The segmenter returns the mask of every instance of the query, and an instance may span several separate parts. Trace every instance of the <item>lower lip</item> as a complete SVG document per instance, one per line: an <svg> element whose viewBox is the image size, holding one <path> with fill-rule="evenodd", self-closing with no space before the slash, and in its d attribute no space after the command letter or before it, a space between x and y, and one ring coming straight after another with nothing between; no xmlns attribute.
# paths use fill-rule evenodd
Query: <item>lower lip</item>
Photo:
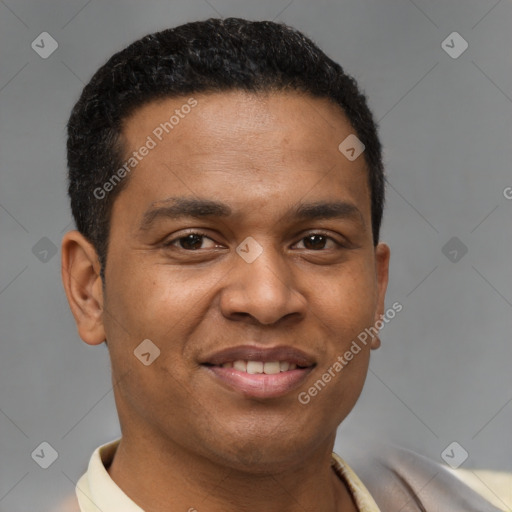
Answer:
<svg viewBox="0 0 512 512"><path fill-rule="evenodd" d="M314 367L302 368L270 375L264 374L250 374L233 369L216 366L204 367L216 378L229 387L239 392L248 397L259 398L274 398L283 396L300 386L310 372Z"/></svg>

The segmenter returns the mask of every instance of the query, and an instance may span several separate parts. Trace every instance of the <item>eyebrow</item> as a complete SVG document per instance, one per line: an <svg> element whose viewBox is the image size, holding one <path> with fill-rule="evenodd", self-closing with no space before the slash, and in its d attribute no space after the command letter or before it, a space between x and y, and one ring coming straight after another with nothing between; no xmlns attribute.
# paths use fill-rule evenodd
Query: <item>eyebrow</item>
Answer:
<svg viewBox="0 0 512 512"><path fill-rule="evenodd" d="M148 230L155 221L161 218L177 219L186 217L197 218L214 218L229 217L232 213L232 207L222 202L214 200L182 197L171 197L164 200L154 202L144 214L139 230L144 231ZM291 220L348 219L357 221L366 229L364 218L360 210L352 203L344 201L320 201L309 203L302 203L289 210L281 220Z"/></svg>

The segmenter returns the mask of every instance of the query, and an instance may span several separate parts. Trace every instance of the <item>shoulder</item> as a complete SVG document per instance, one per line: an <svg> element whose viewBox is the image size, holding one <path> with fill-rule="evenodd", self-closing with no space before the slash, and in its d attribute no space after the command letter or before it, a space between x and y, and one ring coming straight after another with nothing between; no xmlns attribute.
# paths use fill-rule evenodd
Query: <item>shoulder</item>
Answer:
<svg viewBox="0 0 512 512"><path fill-rule="evenodd" d="M504 509L498 509L452 474L446 467L426 457L406 449L395 446L374 446L362 456L358 456L347 460L353 468L383 512L401 510L405 512L450 510L450 512L499 512Z"/></svg>

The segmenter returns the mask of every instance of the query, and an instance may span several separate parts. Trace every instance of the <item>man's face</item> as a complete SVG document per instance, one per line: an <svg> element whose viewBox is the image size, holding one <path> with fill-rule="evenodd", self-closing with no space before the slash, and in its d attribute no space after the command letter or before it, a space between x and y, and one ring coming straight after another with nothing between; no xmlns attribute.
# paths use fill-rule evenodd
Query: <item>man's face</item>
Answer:
<svg viewBox="0 0 512 512"><path fill-rule="evenodd" d="M306 391L348 350L353 340L382 314L389 255L385 246L373 247L369 190L364 155L350 162L337 147L353 130L341 111L329 101L291 93L264 95L230 92L195 96L198 104L191 109L183 108L189 98L167 99L142 106L123 125L128 158L151 138L155 145L140 159L113 205L106 271L103 322L112 361L115 394L124 436L158 436L188 451L234 468L250 467L256 471L303 456L334 437L337 425L347 416L361 392L369 361L369 343L306 405L297 400L300 392ZM159 357L146 366L133 352L147 338L161 351ZM204 207L182 216L176 213L188 204L175 198L222 203L222 208ZM179 109L181 116L168 132L157 128ZM342 203L325 214L305 207L322 203ZM245 370L261 371L262 362L268 374L245 373L241 362L229 367L235 361L252 361Z"/></svg>

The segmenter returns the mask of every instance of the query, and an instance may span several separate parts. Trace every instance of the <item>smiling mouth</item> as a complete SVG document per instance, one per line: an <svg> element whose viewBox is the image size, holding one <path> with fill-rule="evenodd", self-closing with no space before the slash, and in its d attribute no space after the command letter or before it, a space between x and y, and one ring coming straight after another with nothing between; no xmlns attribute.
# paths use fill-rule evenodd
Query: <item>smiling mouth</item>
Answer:
<svg viewBox="0 0 512 512"><path fill-rule="evenodd" d="M232 363L228 362L218 365L202 365L213 380L223 388L247 398L268 399L282 397L289 394L303 384L306 378L316 366L301 367L296 364L283 361L270 361L266 362L237 360Z"/></svg>
<svg viewBox="0 0 512 512"><path fill-rule="evenodd" d="M253 375L260 374L273 375L294 370L298 368L301 369L306 368L305 366L301 367L295 363L287 361L270 361L266 362L253 360L237 360L232 362L226 362L221 365L210 365L213 366L219 366L223 368L231 368L237 371Z"/></svg>
<svg viewBox="0 0 512 512"><path fill-rule="evenodd" d="M301 385L310 373L316 366L316 362L309 356L303 352L291 347L277 347L270 349L251 346L243 346L224 350L217 353L204 360L201 365L215 381L225 389L236 392L247 398L277 398L288 394Z"/></svg>

